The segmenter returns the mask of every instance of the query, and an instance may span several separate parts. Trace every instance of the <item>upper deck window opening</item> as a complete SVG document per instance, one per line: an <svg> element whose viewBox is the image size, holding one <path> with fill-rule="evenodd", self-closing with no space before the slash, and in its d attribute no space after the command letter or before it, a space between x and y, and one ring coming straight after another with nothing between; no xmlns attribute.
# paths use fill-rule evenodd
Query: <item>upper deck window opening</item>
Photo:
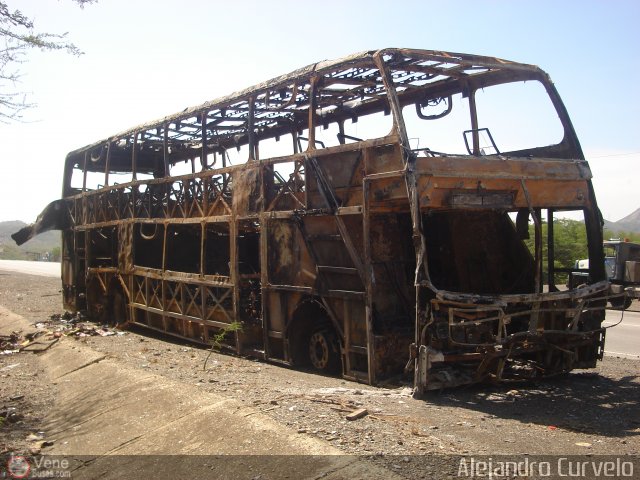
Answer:
<svg viewBox="0 0 640 480"><path fill-rule="evenodd" d="M104 171L92 171L90 170L86 172L86 181L85 178L85 173L82 165L76 165L73 167L70 186L74 194L82 191L84 184L86 192L102 188L105 184L105 175Z"/></svg>
<svg viewBox="0 0 640 480"><path fill-rule="evenodd" d="M564 134L563 126L545 88L539 81L522 82L502 84L477 90L475 96L478 115L478 128L488 128L498 148L501 153L512 152L557 144L562 141Z"/></svg>
<svg viewBox="0 0 640 480"><path fill-rule="evenodd" d="M80 164L76 163L73 167L71 174L70 185L71 189L75 191L81 191L83 187L84 179L84 172L82 162Z"/></svg>
<svg viewBox="0 0 640 480"><path fill-rule="evenodd" d="M109 172L109 185L117 185L132 182L132 172Z"/></svg>
<svg viewBox="0 0 640 480"><path fill-rule="evenodd" d="M404 107L402 112L411 148L421 150L421 155L429 154L427 150L452 155L467 155L463 133L471 128L471 118L468 98L464 98L462 94L458 93L449 97L438 97L418 102L418 107L414 104L410 104ZM450 108L450 112L441 117L428 120L418 117L417 108L419 108L420 114L425 117L436 117L443 114Z"/></svg>
<svg viewBox="0 0 640 480"><path fill-rule="evenodd" d="M562 141L564 133L563 126L544 86L538 80L503 84L475 90L475 102L477 114L480 155L488 155L522 151L555 145ZM432 152L457 155L468 155L467 144L471 144L469 138L465 141L465 132L469 133L472 127L471 105L467 94L458 93L450 96L425 98L403 107L403 116L409 137L411 148L425 154Z"/></svg>
<svg viewBox="0 0 640 480"><path fill-rule="evenodd" d="M189 158L170 165L170 176L178 176L185 175L193 173L198 170L197 163L194 158Z"/></svg>
<svg viewBox="0 0 640 480"><path fill-rule="evenodd" d="M294 146L294 142L297 142L292 133L288 133L274 137L266 138L259 141L258 147L260 159L265 159L274 158L292 155L299 150L298 145ZM305 137L304 131L302 137Z"/></svg>
<svg viewBox="0 0 640 480"><path fill-rule="evenodd" d="M393 126L393 119L390 113L387 92L378 69L369 65L363 65L347 68L324 76L317 93L318 103L316 113L316 132L317 148L327 147L388 136Z"/></svg>
<svg viewBox="0 0 640 480"><path fill-rule="evenodd" d="M372 139L384 137L391 133L393 126L393 119L388 110L383 110L370 114L360 116L356 115L344 121L342 128L337 123L323 124L321 117L318 126L316 129L316 148L322 148Z"/></svg>

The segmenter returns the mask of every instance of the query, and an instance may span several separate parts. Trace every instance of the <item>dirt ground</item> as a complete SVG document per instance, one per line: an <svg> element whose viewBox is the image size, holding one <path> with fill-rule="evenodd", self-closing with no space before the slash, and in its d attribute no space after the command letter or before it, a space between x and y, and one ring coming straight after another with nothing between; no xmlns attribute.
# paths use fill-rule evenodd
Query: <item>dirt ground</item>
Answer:
<svg viewBox="0 0 640 480"><path fill-rule="evenodd" d="M159 336L143 329L134 328L123 334L107 336L86 336L74 338L120 362L244 402L304 435L321 438L348 454L367 455L374 462L390 462L385 456L394 456L389 467L401 474L408 472L414 455L437 454L495 455L500 454L575 454L640 455L640 361L607 356L595 370L580 371L540 382L493 386L483 385L432 393L422 400L413 399L408 386L373 387L336 378L320 376L258 361L210 352L204 348ZM46 451L47 432L40 432L40 422L55 398L57 386L49 382L33 353L0 354L0 453L41 448ZM24 317L32 323L45 322L53 315L62 313L59 279L0 272L0 305ZM344 416L357 408L367 408L368 415L351 422ZM54 442L64 442L64 438L56 438Z"/></svg>

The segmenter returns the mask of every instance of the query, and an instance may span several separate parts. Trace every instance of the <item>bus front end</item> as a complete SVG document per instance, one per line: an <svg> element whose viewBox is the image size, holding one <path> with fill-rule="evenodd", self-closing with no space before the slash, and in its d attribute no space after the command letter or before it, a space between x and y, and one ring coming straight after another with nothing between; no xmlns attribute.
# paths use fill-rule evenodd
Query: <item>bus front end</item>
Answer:
<svg viewBox="0 0 640 480"><path fill-rule="evenodd" d="M603 355L605 331L602 327L609 284L604 273L601 244L600 215L594 203L588 164L582 160L539 159L490 156L471 158L434 156L417 158L416 171L429 173L417 176L423 245L416 272L417 300L416 340L412 348L415 365L416 392L484 381L530 379L562 373L578 368L592 368ZM591 267L580 285L571 285L568 279L573 267L563 253L575 238L585 239ZM583 231L568 235L567 230L577 228Z"/></svg>

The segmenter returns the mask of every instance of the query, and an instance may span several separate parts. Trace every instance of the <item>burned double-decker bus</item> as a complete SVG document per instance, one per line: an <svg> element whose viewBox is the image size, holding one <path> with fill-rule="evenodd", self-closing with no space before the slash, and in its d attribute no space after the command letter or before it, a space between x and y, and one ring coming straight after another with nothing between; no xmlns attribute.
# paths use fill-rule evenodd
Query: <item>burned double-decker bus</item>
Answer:
<svg viewBox="0 0 640 480"><path fill-rule="evenodd" d="M547 74L535 66L481 56L411 49L385 49L317 63L233 94L136 127L69 153L65 161L63 197L50 205L36 223L16 237L21 241L46 228L61 228L63 240L62 274L64 305L103 320L135 324L206 344L224 334L223 346L236 353L337 374L372 384L403 373L414 374L416 392L481 381L542 376L593 366L603 353L604 335L601 325L609 286L603 264L602 223L591 182L591 174L565 107ZM570 267L557 264L554 220L569 214L582 218L588 241L590 267L584 283L568 288L557 278Z"/></svg>

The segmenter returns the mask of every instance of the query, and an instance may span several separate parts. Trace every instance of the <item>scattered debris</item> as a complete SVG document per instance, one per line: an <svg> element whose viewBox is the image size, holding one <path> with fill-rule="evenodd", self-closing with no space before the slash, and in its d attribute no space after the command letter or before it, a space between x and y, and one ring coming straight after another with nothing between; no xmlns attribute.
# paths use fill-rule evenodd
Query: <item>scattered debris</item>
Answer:
<svg viewBox="0 0 640 480"><path fill-rule="evenodd" d="M19 351L20 343L22 340L21 332L17 331L13 331L10 335L0 335L0 349L2 354L16 353Z"/></svg>
<svg viewBox="0 0 640 480"><path fill-rule="evenodd" d="M40 454L42 449L46 447L53 446L55 441L51 440L37 440L33 442L29 449L29 452L34 455L36 455Z"/></svg>
<svg viewBox="0 0 640 480"><path fill-rule="evenodd" d="M21 421L24 417L21 413L17 411L17 408L13 407L3 407L0 411L0 418L10 423L17 423Z"/></svg>
<svg viewBox="0 0 640 480"><path fill-rule="evenodd" d="M28 435L26 439L29 442L43 441L45 435L44 432L38 432L34 434L34 433Z"/></svg>
<svg viewBox="0 0 640 480"><path fill-rule="evenodd" d="M30 332L15 331L8 335L0 335L0 355L8 355L26 351L37 353L47 350L63 336L85 337L90 336L102 336L125 335L125 332L103 325L97 325L91 322L80 313L74 315L67 312L63 314L53 314L47 322L38 322L33 325L37 330Z"/></svg>
<svg viewBox="0 0 640 480"><path fill-rule="evenodd" d="M62 314L52 314L48 322L39 322L35 324L35 327L42 330L48 335L56 339L65 336L81 337L94 336L104 336L123 335L127 333L118 329L104 325L99 325L92 322L80 312L73 314L65 312Z"/></svg>
<svg viewBox="0 0 640 480"><path fill-rule="evenodd" d="M53 340L47 341L38 341L32 342L22 348L22 351L26 351L36 353L42 352L48 349L60 339L54 336Z"/></svg>
<svg viewBox="0 0 640 480"><path fill-rule="evenodd" d="M359 419L367 415L368 415L368 410L365 408L360 408L345 416L347 420L352 421Z"/></svg>

